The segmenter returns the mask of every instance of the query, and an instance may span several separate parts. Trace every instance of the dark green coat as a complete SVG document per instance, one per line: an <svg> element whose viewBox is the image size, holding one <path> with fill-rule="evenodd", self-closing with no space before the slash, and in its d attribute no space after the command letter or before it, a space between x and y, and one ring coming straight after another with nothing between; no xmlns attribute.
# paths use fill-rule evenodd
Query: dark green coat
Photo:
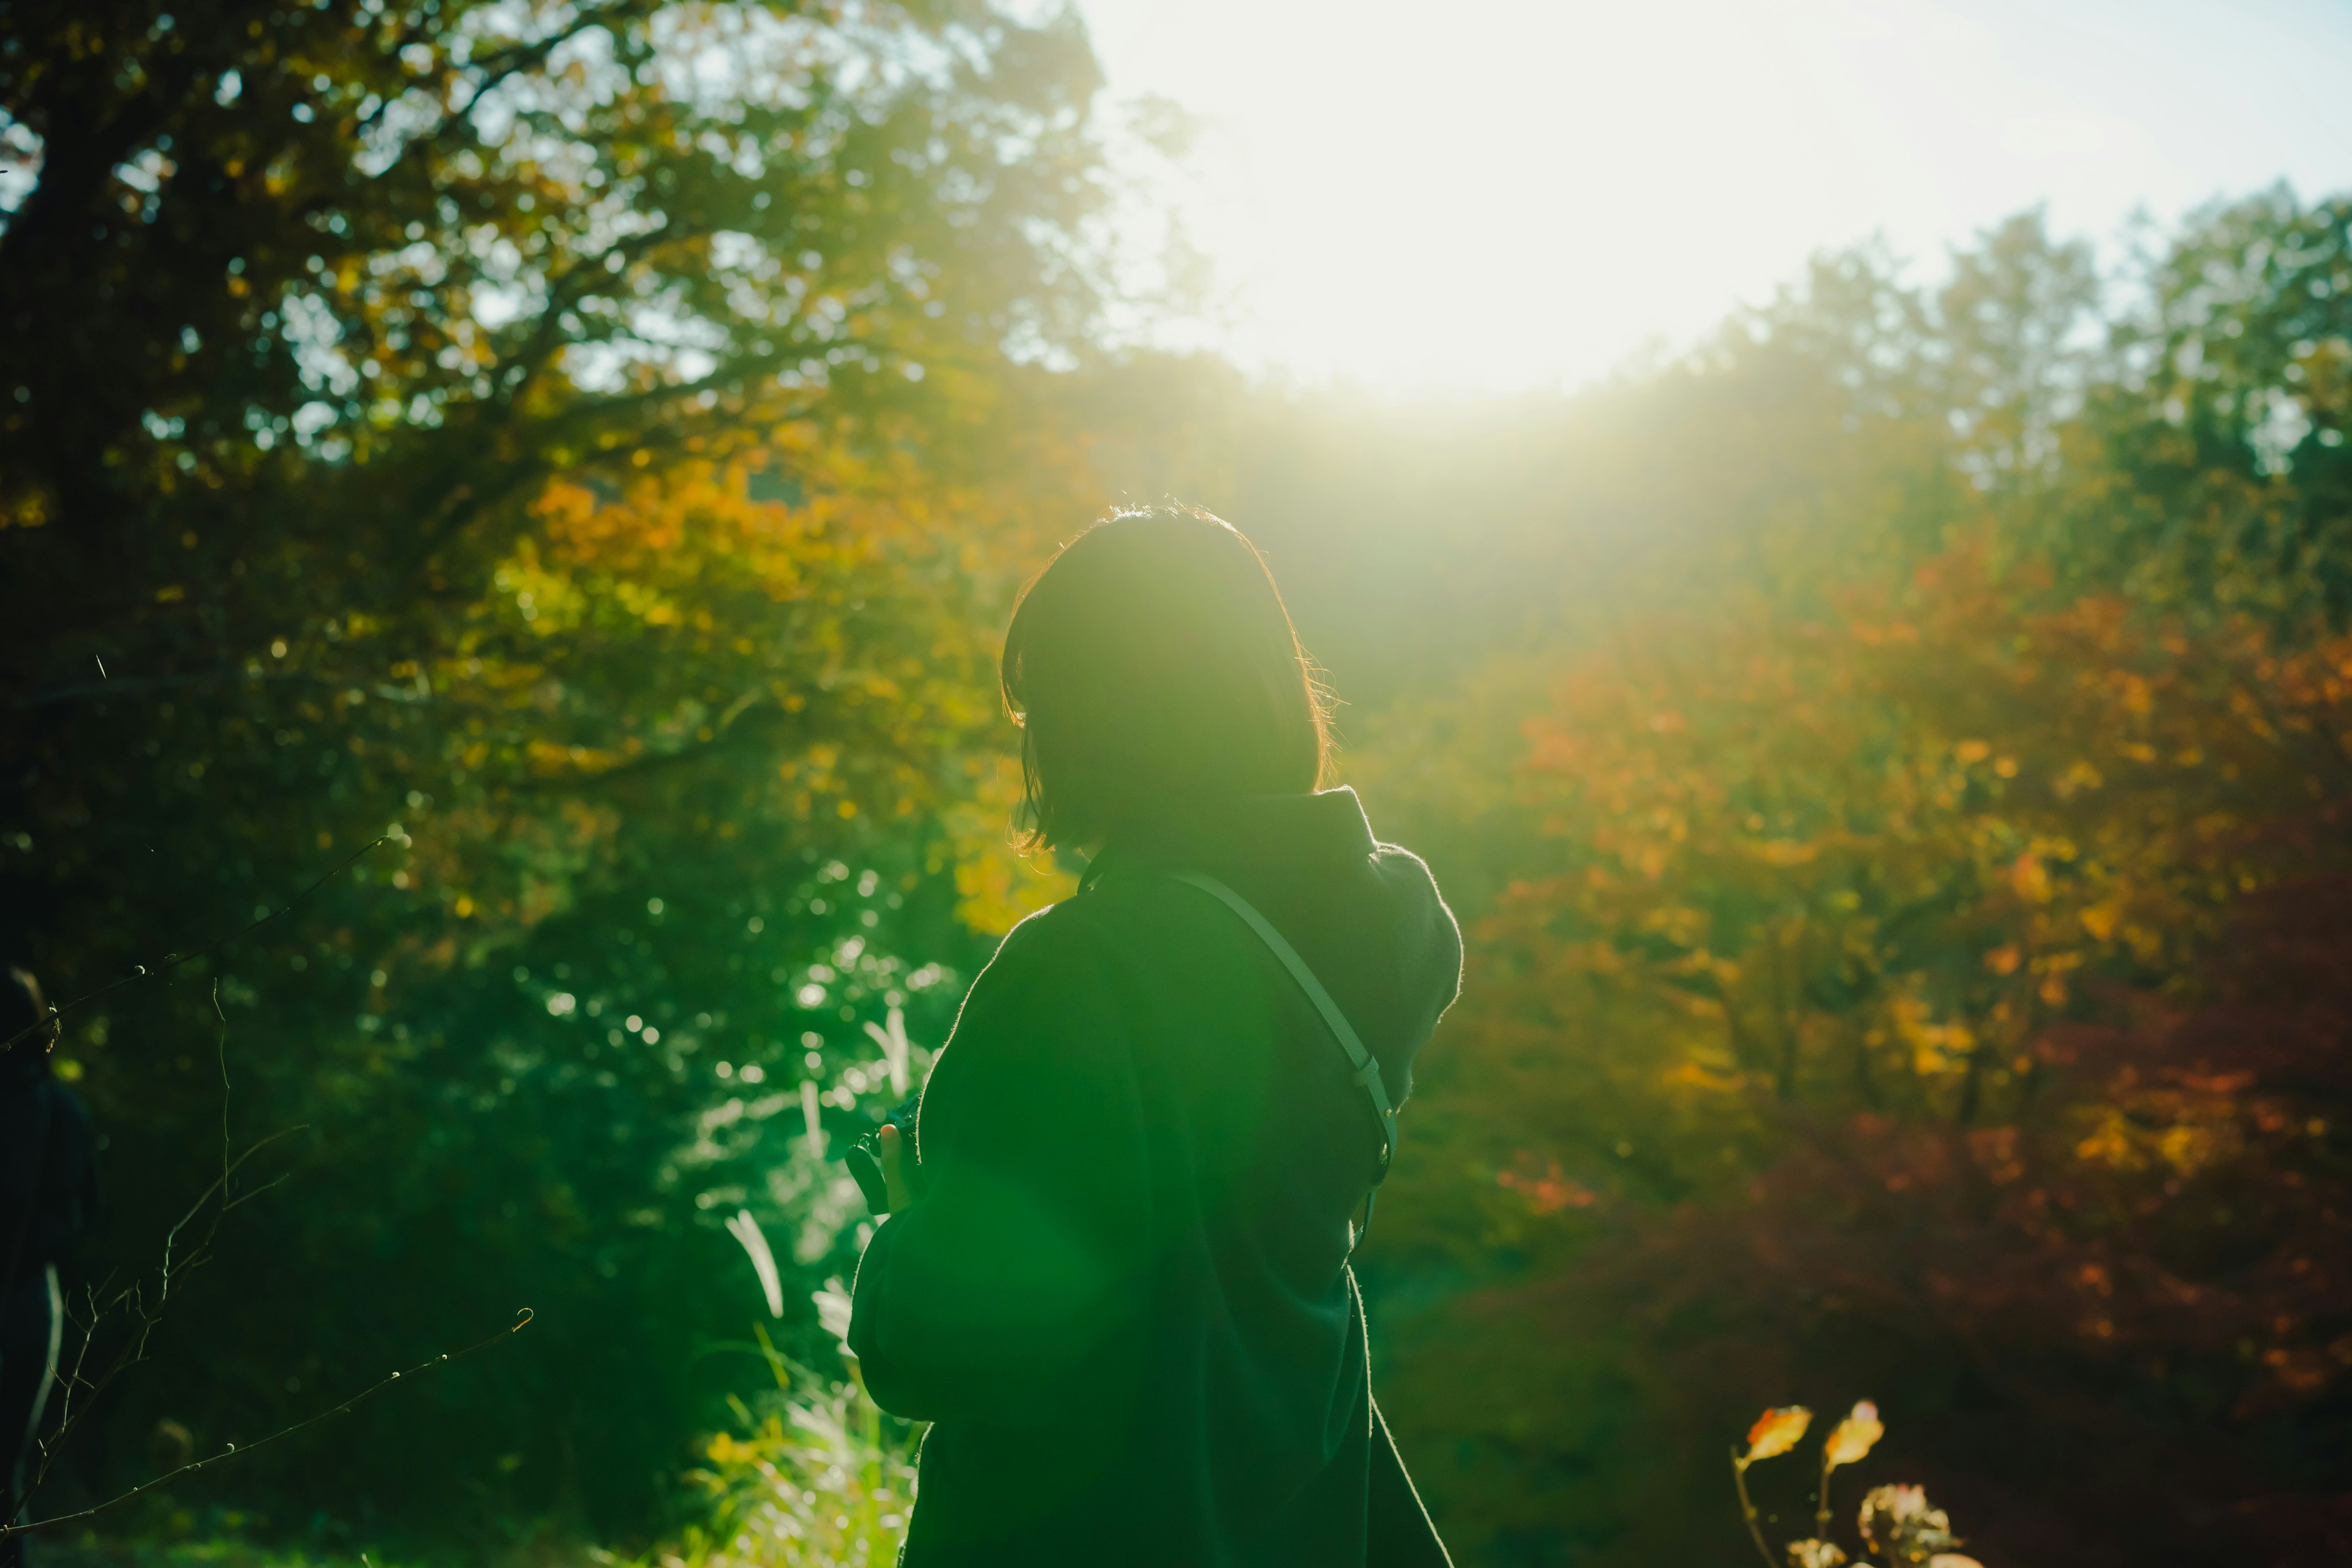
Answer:
<svg viewBox="0 0 2352 1568"><path fill-rule="evenodd" d="M1376 843L1352 791L1246 801L1216 817L1116 840L1095 863L1080 893L1015 928L975 983L922 1095L917 1136L923 1195L878 1228L858 1268L850 1342L876 1400L898 1415L931 1421L905 1563L1257 1565L1284 1568L1442 1561L1370 1402L1364 1320L1347 1258L1349 1222L1377 1164L1379 1126L1338 1045L1291 978L1234 913L1202 891L1151 873L1163 866L1208 871L1256 905L1318 973L1402 1100L1414 1056L1459 988L1460 935L1425 867L1407 851Z"/></svg>

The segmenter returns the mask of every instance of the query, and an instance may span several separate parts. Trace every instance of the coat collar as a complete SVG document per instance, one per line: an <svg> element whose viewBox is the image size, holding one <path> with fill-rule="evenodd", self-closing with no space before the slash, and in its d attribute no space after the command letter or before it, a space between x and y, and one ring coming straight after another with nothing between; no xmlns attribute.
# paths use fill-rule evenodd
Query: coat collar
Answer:
<svg viewBox="0 0 2352 1568"><path fill-rule="evenodd" d="M1368 819L1355 791L1345 786L1310 794L1239 797L1197 812L1168 816L1117 833L1087 868L1081 885L1091 885L1113 868L1212 867L1244 865L1302 866L1370 857L1377 847Z"/></svg>

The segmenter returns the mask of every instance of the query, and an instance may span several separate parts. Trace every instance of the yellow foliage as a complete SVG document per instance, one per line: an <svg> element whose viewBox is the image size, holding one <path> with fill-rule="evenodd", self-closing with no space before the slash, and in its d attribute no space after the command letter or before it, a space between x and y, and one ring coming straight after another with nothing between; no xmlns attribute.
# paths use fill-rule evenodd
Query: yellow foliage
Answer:
<svg viewBox="0 0 2352 1568"><path fill-rule="evenodd" d="M1020 798L1020 774L1017 758L998 757L971 795L949 812L949 821L954 847L959 919L976 931L1001 935L1028 915L1072 895L1076 878L1045 852L1024 853L1016 845L1013 814Z"/></svg>
<svg viewBox="0 0 2352 1568"><path fill-rule="evenodd" d="M1850 1414L1832 1431L1824 1447L1824 1470L1853 1463L1865 1457L1885 1433L1874 1404L1864 1400L1856 1404Z"/></svg>
<svg viewBox="0 0 2352 1568"><path fill-rule="evenodd" d="M1749 1462L1777 1456L1792 1448L1803 1436L1811 1421L1811 1411L1801 1405L1768 1409L1751 1427L1747 1435L1748 1449L1745 1458Z"/></svg>

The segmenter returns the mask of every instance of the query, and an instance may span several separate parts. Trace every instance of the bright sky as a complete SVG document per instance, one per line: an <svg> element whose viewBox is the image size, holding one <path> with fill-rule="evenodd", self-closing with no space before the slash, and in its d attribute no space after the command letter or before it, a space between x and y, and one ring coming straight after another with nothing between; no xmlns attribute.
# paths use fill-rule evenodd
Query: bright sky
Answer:
<svg viewBox="0 0 2352 1568"><path fill-rule="evenodd" d="M1683 342L1797 273L1808 254L1882 233L1929 274L1949 243L2039 202L2060 232L2109 239L2136 207L2168 220L2219 194L2243 194L2285 177L2305 198L2352 189L2352 0L1079 0L1116 96L1165 95L1211 121L1189 177L1168 199L1217 268L1234 308L1208 341L1248 365L1410 389L1574 384L1604 373L1651 342Z"/></svg>

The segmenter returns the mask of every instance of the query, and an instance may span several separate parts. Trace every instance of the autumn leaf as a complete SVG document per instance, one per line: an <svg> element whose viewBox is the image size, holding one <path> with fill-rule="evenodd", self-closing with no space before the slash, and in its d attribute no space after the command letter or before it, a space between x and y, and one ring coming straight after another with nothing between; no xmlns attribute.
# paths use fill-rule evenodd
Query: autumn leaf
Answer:
<svg viewBox="0 0 2352 1568"><path fill-rule="evenodd" d="M1851 1412L1832 1433L1824 1447L1824 1470L1855 1462L1867 1455L1885 1432L1874 1404L1865 1401L1855 1404Z"/></svg>
<svg viewBox="0 0 2352 1568"><path fill-rule="evenodd" d="M1801 1405L1768 1409L1751 1427L1748 1435L1748 1448L1744 1461L1748 1463L1785 1453L1795 1446L1808 1430L1812 1416L1810 1409Z"/></svg>

